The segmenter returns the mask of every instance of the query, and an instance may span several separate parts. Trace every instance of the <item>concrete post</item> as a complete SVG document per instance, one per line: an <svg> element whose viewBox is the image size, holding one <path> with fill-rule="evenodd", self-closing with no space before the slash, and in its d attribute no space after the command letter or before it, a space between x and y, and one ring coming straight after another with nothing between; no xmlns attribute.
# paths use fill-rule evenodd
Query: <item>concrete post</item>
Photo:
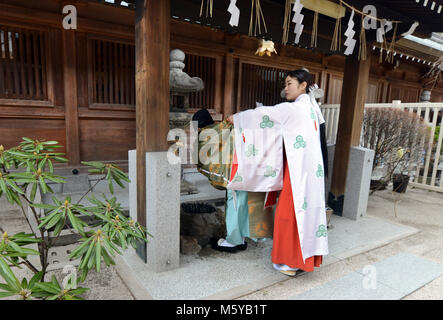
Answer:
<svg viewBox="0 0 443 320"><path fill-rule="evenodd" d="M141 246L137 249L137 253L145 262L149 269L155 272L159 272L171 270L179 267L180 215L180 164L170 164L167 159L167 152L146 152L146 224L147 231L153 236L148 238L149 242L146 246ZM130 215L132 218L137 217L136 180L137 175L136 168L136 151L132 149L129 153L129 175L131 182L129 189L130 195Z"/></svg>
<svg viewBox="0 0 443 320"><path fill-rule="evenodd" d="M360 147L351 147L350 160L349 160L345 194L343 209L343 216L355 220L367 214L366 213L370 188L370 184L372 173L372 169L375 152L372 150Z"/></svg>
<svg viewBox="0 0 443 320"><path fill-rule="evenodd" d="M367 206L370 189L370 184L372 173L372 168L375 152L369 149L358 147L351 147L345 190L342 208L338 207L333 208L335 214L354 220L366 215ZM329 168L333 168L335 145L328 145ZM329 177L326 182L326 195L330 197L330 191L332 172L329 172Z"/></svg>

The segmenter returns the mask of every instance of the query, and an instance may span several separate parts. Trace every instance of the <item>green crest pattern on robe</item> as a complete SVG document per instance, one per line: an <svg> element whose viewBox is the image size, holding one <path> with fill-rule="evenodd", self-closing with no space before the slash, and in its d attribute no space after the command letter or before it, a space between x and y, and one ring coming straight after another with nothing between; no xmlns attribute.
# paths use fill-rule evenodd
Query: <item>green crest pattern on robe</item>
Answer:
<svg viewBox="0 0 443 320"><path fill-rule="evenodd" d="M274 177L275 179L276 175L276 170L274 170L271 166L267 166L264 174L265 177Z"/></svg>
<svg viewBox="0 0 443 320"><path fill-rule="evenodd" d="M323 166L319 164L318 167L316 174L317 177L324 177L324 175Z"/></svg>
<svg viewBox="0 0 443 320"><path fill-rule="evenodd" d="M315 114L313 109L312 108L310 109L311 113L310 115L313 120L315 120Z"/></svg>
<svg viewBox="0 0 443 320"><path fill-rule="evenodd" d="M295 149L306 148L306 143L303 139L303 136L299 135L300 136L297 136L295 144L294 142L294 147Z"/></svg>
<svg viewBox="0 0 443 320"><path fill-rule="evenodd" d="M321 237L327 237L327 229L325 225L320 225L318 228L317 232L316 233L316 237L320 238Z"/></svg>
<svg viewBox="0 0 443 320"><path fill-rule="evenodd" d="M247 157L251 157L251 156L253 157L257 155L258 154L258 150L256 149L255 145L251 144L248 147L247 152L246 150L246 155Z"/></svg>
<svg viewBox="0 0 443 320"><path fill-rule="evenodd" d="M234 178L233 181L234 182L242 182L243 180L243 178L239 175L237 174L239 173L237 173Z"/></svg>
<svg viewBox="0 0 443 320"><path fill-rule="evenodd" d="M302 208L302 209L306 211L307 207L308 207L308 203L307 202L306 197L304 198L304 202Z"/></svg>
<svg viewBox="0 0 443 320"><path fill-rule="evenodd" d="M260 128L264 129L267 128L272 128L274 126L274 122L270 120L269 116L263 116L263 122L260 123Z"/></svg>

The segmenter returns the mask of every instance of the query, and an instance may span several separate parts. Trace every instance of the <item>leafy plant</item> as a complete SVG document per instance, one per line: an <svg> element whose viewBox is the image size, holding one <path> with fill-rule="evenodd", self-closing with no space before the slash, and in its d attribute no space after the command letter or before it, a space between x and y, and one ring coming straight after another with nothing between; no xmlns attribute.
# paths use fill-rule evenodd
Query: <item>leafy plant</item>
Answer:
<svg viewBox="0 0 443 320"><path fill-rule="evenodd" d="M35 203L37 190L44 194L54 192L47 182L64 183L64 178L54 174L54 162L68 162L63 153L54 152L61 147L56 141L41 141L24 138L18 146L6 150L0 144L0 199L3 195L12 204L19 206L32 231L31 218L37 223L38 234L33 232L28 234L23 232L11 235L0 226L1 237L0 248L0 278L6 282L0 284L0 298L15 296L25 300L35 299L56 300L78 300L88 288L77 288L77 282L84 282L90 270L94 268L98 273L104 263L108 266L115 264L114 257L130 247L136 248L138 241L147 241L148 232L142 226L125 216L120 205L115 197L109 199L105 196L100 200L93 196L87 198L92 205L86 206L80 203L100 181L107 180L110 193L114 194L114 182L124 189L123 181L130 182L128 176L116 165L97 162L82 162L83 165L90 167L89 172L104 175L74 204L69 196L62 200L52 197L52 204ZM80 242L77 248L70 253L69 258L79 260L80 277L73 282L71 278L64 287L59 284L54 275L50 281L45 281L48 264L48 253L50 248L55 246L64 227L71 228L71 231L81 236ZM34 273L31 279L24 278L20 281L13 272L13 268L22 268L24 265ZM29 255L39 255L41 271L28 260ZM81 215L93 217L96 223L90 226L80 218ZM51 240L48 236L50 229L56 238ZM34 244L38 245L38 251L27 247ZM26 214L28 207L32 214ZM45 214L38 214L41 209Z"/></svg>
<svg viewBox="0 0 443 320"><path fill-rule="evenodd" d="M373 169L383 164L385 171L381 181L386 182L391 181L393 174L397 173L409 175L415 164L419 164L421 160L424 147L429 141L430 137L428 127L421 117L417 114L408 112L401 109L385 108L371 108L366 110L363 123L362 146L374 150L375 154Z"/></svg>

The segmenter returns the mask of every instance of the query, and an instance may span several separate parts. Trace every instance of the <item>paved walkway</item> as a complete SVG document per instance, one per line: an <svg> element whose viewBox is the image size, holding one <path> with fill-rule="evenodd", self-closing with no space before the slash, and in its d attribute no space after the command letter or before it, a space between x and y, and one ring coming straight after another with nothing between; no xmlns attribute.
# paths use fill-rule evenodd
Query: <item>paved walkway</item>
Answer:
<svg viewBox="0 0 443 320"><path fill-rule="evenodd" d="M313 273L286 280L244 296L237 299L393 299L443 299L443 194L416 189L409 189L406 194L400 197L387 190L376 193L369 198L368 213L370 217L377 217L384 220L397 223L417 229L419 232L404 238L393 241L383 246L355 255L318 269ZM397 218L393 207L396 202ZM371 279L371 273L377 277Z"/></svg>
<svg viewBox="0 0 443 320"><path fill-rule="evenodd" d="M85 286L92 289L85 296L89 299L281 299L443 299L443 278L442 274L443 258L443 194L415 189L411 189L399 199L387 190L376 193L369 199L368 216L356 222L335 215L332 222L333 228L329 230L330 255L326 257L322 267L294 278L289 278L273 270L270 260L271 241L267 241L252 245L244 252L232 255L205 249L200 256L182 256L180 268L171 273L150 274L129 251L115 267L106 268L99 274L92 271ZM0 224L13 231L26 230L26 225L18 212L1 202ZM50 272L63 279L62 269ZM133 260L130 267L136 272L130 272L124 262ZM394 204L396 200L397 217L395 217ZM20 275L28 273L25 268Z"/></svg>
<svg viewBox="0 0 443 320"><path fill-rule="evenodd" d="M139 292L144 292L148 294L154 299L234 299L276 283L284 282L289 278L273 269L270 257L272 246L272 239L257 243L250 241L246 251L233 254L217 252L209 248L205 248L199 255L191 256L181 256L180 265L178 269L160 273L152 273L138 257L134 252L126 252L123 259L119 261L120 274L124 276L127 283L137 283L142 286L135 289ZM323 265L319 270L349 257L387 244L398 239L410 236L419 231L414 228L401 225L374 217L365 217L358 221L353 221L343 217L333 216L331 221L333 227L329 231L329 255L325 257ZM134 287L130 286L135 295Z"/></svg>

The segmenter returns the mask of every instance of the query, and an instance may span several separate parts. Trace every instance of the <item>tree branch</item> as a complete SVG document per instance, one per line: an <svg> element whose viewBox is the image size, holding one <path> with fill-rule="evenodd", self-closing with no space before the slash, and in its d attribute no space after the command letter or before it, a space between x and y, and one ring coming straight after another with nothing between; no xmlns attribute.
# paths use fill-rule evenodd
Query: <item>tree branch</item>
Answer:
<svg viewBox="0 0 443 320"><path fill-rule="evenodd" d="M46 271L47 265L47 258L49 250L49 245L46 241L43 228L39 228L41 241L40 245L38 246L40 254L40 260L42 267L43 274L42 279L43 282ZM38 225L41 223L40 219L39 219L34 207L30 205L33 204L25 195L21 195L21 196L29 205ZM49 242L49 238L48 241Z"/></svg>
<svg viewBox="0 0 443 320"><path fill-rule="evenodd" d="M39 271L36 267L32 265L32 263L27 260L22 258L24 260L20 263L18 264L23 264L27 266L30 270L34 272L34 274L38 273Z"/></svg>
<svg viewBox="0 0 443 320"><path fill-rule="evenodd" d="M76 204L77 206L86 195L91 192L96 185L101 181L105 180L106 175L105 177L104 175L104 177L100 179L92 186L90 188L80 199Z"/></svg>
<svg viewBox="0 0 443 320"><path fill-rule="evenodd" d="M32 233L33 233L34 237L36 237L36 236L32 228L32 226L27 216L23 207L24 206L18 206L20 207L24 217L26 220L29 226Z"/></svg>

